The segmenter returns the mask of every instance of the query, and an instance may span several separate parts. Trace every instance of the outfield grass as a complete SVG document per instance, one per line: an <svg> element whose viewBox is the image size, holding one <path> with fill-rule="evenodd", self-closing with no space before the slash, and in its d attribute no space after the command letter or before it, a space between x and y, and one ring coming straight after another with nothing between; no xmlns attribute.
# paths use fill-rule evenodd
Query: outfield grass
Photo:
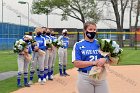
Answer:
<svg viewBox="0 0 140 93"><path fill-rule="evenodd" d="M119 65L140 65L140 49L136 50L133 48L123 48L123 53L122 51L121 59L119 63Z"/></svg>
<svg viewBox="0 0 140 93"><path fill-rule="evenodd" d="M0 72L13 71L17 71L17 66L16 55L14 54L10 51L0 51ZM140 48L139 50L135 50L131 48L123 48L123 52L121 57L121 61L120 61L119 65L140 65ZM0 93L11 93L9 92L14 91L18 89L16 86L16 76L11 78L10 78L6 80L0 81ZM68 51L68 69L73 68L73 66L71 62L71 55L72 57L71 53L72 49L70 48ZM55 66L55 70L54 72L55 74L58 73L58 57L57 57ZM35 82L37 81L37 75L35 75L34 83Z"/></svg>
<svg viewBox="0 0 140 93"><path fill-rule="evenodd" d="M16 71L17 69L17 60L16 57L18 56L11 51L0 51L0 74L1 72L10 71Z"/></svg>
<svg viewBox="0 0 140 93"><path fill-rule="evenodd" d="M11 51L0 51L0 72L13 71L17 71L17 61L16 59L17 55L12 53ZM0 81L0 93L9 93L18 89L16 85L16 76L2 81ZM73 66L71 62L71 53L72 49L69 49L68 52L68 69L73 68ZM58 62L58 56L56 59L55 69L54 70L54 74L58 73L58 67L59 69ZM37 76L35 73L34 82L38 81L37 80ZM23 81L22 82L23 84Z"/></svg>

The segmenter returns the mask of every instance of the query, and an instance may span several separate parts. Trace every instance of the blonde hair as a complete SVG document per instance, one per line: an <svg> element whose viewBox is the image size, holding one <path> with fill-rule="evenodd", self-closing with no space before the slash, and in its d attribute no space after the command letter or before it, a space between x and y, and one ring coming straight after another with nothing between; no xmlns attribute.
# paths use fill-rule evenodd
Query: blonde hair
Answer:
<svg viewBox="0 0 140 93"><path fill-rule="evenodd" d="M42 27L36 27L34 32L37 33L38 31L42 31Z"/></svg>

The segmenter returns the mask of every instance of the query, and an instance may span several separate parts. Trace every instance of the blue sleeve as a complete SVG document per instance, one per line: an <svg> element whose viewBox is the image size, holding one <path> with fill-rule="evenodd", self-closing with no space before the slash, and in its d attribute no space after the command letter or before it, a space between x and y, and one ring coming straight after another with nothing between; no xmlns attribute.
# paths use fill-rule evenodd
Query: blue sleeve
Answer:
<svg viewBox="0 0 140 93"><path fill-rule="evenodd" d="M40 46L39 49L44 50L46 50L47 47L45 46Z"/></svg>
<svg viewBox="0 0 140 93"><path fill-rule="evenodd" d="M32 49L31 45L29 45L28 52L30 55L32 53Z"/></svg>
<svg viewBox="0 0 140 93"><path fill-rule="evenodd" d="M80 49L80 48L77 43L76 43L73 48L72 55L72 62L76 60L82 60L82 55Z"/></svg>

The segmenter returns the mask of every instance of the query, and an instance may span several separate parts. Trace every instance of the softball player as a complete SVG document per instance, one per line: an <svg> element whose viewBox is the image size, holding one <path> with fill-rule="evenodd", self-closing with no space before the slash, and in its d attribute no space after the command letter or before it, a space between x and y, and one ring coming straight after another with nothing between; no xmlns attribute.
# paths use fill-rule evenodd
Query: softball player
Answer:
<svg viewBox="0 0 140 93"><path fill-rule="evenodd" d="M44 75L44 64L45 56L46 55L42 54L43 55L39 54L39 50L45 51L47 47L46 46L45 38L41 36L42 34L42 28L36 28L35 31L36 35L35 38L34 38L38 45L33 47L34 52L33 53L33 61L31 65L30 74L30 80L29 84L32 84L33 76L36 68L37 68L38 80L39 83L40 81L40 84L44 84L46 82L43 81Z"/></svg>
<svg viewBox="0 0 140 93"><path fill-rule="evenodd" d="M22 52L18 54L17 63L18 61L18 68L17 81L17 87L22 87L21 82L21 76L24 72L24 86L26 87L30 87L30 85L28 83L28 69L29 63L26 59L25 57L25 53L23 52ZM29 38L25 36L23 39L28 45L27 47L29 55L30 53L31 55L31 50L32 52L31 47L31 46L29 42Z"/></svg>
<svg viewBox="0 0 140 93"><path fill-rule="evenodd" d="M53 79L54 66L55 64L57 52L57 47L53 46L53 50L52 53L53 51L52 55L53 59L52 60L52 68L51 71L52 69L51 74L51 78ZM57 37L55 37L54 31L51 31L52 42L53 42L57 41Z"/></svg>
<svg viewBox="0 0 140 93"><path fill-rule="evenodd" d="M69 43L69 38L67 36L67 29L64 29L62 32L63 35L58 38L58 41L62 41L63 42L63 46L61 48L60 46L58 50L59 64L59 68L60 76L70 76L66 73L67 59L67 50ZM62 71L62 69L63 69L63 70Z"/></svg>
<svg viewBox="0 0 140 93"><path fill-rule="evenodd" d="M78 76L78 80L77 84L79 93L109 93L108 90L108 86L107 81L105 77L106 73L106 72L105 68L103 72L102 73L104 74L104 78L103 75L100 80L97 80L89 78L88 74L92 67L96 66L95 65L99 66L103 66L107 60L105 59L107 58L100 58L102 57L100 53L99 55L98 49L99 51L99 45L97 40L95 39L94 38L96 34L96 24L95 24L91 22L88 22L84 24L84 31L85 39L78 42L74 45L72 53L72 61L75 67L79 68L78 71L79 71Z"/></svg>
<svg viewBox="0 0 140 93"><path fill-rule="evenodd" d="M53 78L51 76L52 69L50 68L52 68L52 64L53 56L52 55L53 51L52 46L48 46L50 45L46 46L48 47L46 51L44 52L46 52L45 61L44 60L45 65L44 63L45 69L44 80L45 82L47 78L49 80L53 80ZM44 32L46 34L45 39L45 40L50 42L51 43L52 43L52 39L50 35L50 29L47 28L46 31L46 33Z"/></svg>

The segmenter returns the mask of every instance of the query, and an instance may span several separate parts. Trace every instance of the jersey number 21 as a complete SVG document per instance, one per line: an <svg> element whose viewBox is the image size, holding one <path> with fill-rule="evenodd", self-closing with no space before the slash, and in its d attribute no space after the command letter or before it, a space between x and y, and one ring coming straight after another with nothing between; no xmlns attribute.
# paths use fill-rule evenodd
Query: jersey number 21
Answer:
<svg viewBox="0 0 140 93"><path fill-rule="evenodd" d="M88 61L93 61L97 60L97 56L90 56L89 58L91 59Z"/></svg>

